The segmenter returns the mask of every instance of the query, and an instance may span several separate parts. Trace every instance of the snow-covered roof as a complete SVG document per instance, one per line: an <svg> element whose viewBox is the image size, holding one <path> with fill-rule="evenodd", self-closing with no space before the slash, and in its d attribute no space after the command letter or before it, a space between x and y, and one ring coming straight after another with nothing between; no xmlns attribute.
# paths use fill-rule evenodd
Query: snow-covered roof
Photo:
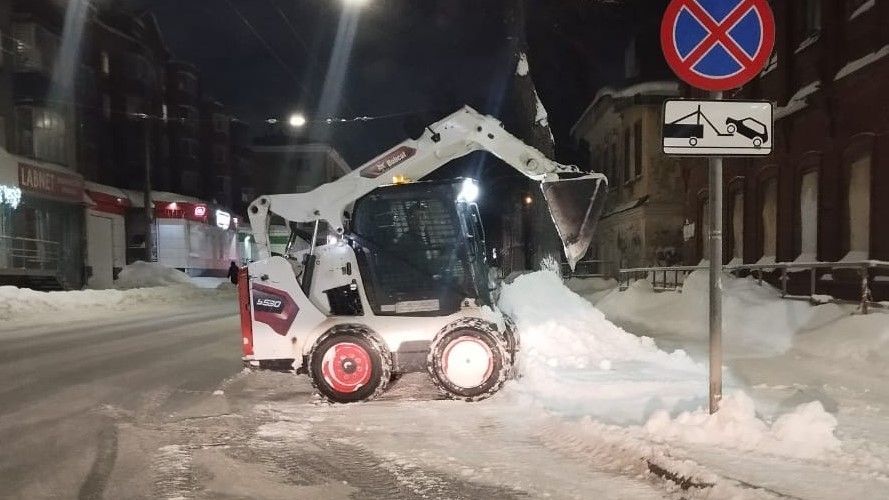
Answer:
<svg viewBox="0 0 889 500"><path fill-rule="evenodd" d="M599 102L606 97L617 99L632 97L639 95L660 95L666 97L671 97L679 95L679 83L675 81L650 81L633 85L620 89L615 89L611 87L604 87L598 91L590 105L584 111L580 117L571 128L570 132L573 137L577 128L588 116L594 109Z"/></svg>

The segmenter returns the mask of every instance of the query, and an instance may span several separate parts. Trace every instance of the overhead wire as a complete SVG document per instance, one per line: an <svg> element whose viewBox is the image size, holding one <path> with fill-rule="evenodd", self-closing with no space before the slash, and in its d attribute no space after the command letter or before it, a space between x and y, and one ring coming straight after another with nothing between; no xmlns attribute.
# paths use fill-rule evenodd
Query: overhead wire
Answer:
<svg viewBox="0 0 889 500"><path fill-rule="evenodd" d="M223 0L230 8L241 20L266 50L279 64L294 81L306 94L310 94L308 87L303 83L297 75L283 59L276 53L268 42L233 3L231 0Z"/></svg>

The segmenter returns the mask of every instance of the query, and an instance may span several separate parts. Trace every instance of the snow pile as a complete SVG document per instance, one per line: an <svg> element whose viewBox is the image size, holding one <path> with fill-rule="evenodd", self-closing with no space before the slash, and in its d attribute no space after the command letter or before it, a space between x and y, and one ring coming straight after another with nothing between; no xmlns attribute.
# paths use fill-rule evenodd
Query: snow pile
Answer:
<svg viewBox="0 0 889 500"><path fill-rule="evenodd" d="M510 392L563 415L591 415L606 421L618 423L632 422L641 423L655 410L666 409L676 411L697 408L706 397L706 370L681 351L670 353L659 350L651 339L632 335L611 323L587 301L564 286L559 276L551 272L543 271L520 276L502 290L499 307L515 321L521 340L519 368L523 378L507 387Z"/></svg>
<svg viewBox="0 0 889 500"><path fill-rule="evenodd" d="M806 459L823 458L830 453L839 452L841 443L834 434L837 424L836 418L825 411L821 403L816 401L799 405L791 412L780 416L770 425L757 417L753 400L742 391L722 399L719 411L712 415L704 409L683 413L672 419L666 411L657 411L643 427L653 441L669 443L677 442L737 449L744 451Z"/></svg>
<svg viewBox="0 0 889 500"><path fill-rule="evenodd" d="M785 352L791 347L794 334L807 324L813 316L813 307L804 302L781 299L779 292L767 284L760 285L752 278L737 279L727 275L723 277L724 297L723 305L724 325L724 343L727 349L750 356L762 356ZM626 291L610 293L595 304L610 319L638 333L649 335L657 333L689 338L706 339L708 326L709 274L705 271L696 271L687 277L681 293L670 292L656 293L647 279L634 282Z"/></svg>
<svg viewBox="0 0 889 500"><path fill-rule="evenodd" d="M117 280L115 282L115 288L123 290L142 288L167 286L176 285L183 285L194 286L189 277L184 273L178 270L166 267L160 264L151 262L136 261L122 269Z"/></svg>

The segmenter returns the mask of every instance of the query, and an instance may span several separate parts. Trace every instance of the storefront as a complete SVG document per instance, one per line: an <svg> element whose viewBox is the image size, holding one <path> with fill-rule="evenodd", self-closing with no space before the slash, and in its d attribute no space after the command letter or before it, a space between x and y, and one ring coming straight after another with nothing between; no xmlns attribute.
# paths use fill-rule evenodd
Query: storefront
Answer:
<svg viewBox="0 0 889 500"><path fill-rule="evenodd" d="M215 206L199 199L173 193L153 192L154 218L153 230L156 261L164 266L181 270L192 276L225 276L232 261L239 262L238 237L239 220L222 207ZM144 260L145 252L145 232L144 199L141 192L127 191L132 204L127 217L127 261Z"/></svg>
<svg viewBox="0 0 889 500"><path fill-rule="evenodd" d="M117 188L87 182L85 190L89 201L89 205L86 216L87 262L87 287L99 289L111 288L121 269L126 265L126 240L125 217L131 204L126 193Z"/></svg>
<svg viewBox="0 0 889 500"><path fill-rule="evenodd" d="M63 167L21 158L0 149L0 283L39 288L81 288L84 278L84 181L81 176Z"/></svg>

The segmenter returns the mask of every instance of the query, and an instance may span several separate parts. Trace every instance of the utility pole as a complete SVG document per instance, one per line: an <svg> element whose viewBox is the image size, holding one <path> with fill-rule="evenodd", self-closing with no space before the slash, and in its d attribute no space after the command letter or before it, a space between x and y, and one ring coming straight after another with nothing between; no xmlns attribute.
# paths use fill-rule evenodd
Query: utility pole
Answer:
<svg viewBox="0 0 889 500"><path fill-rule="evenodd" d="M152 189L151 178L151 174L152 170L151 165L151 121L149 116L144 115L144 142L145 152L144 175L144 192L143 197L146 223L145 244L146 251L145 258L146 262L152 262L156 260L154 254L153 218L154 212L151 193Z"/></svg>

